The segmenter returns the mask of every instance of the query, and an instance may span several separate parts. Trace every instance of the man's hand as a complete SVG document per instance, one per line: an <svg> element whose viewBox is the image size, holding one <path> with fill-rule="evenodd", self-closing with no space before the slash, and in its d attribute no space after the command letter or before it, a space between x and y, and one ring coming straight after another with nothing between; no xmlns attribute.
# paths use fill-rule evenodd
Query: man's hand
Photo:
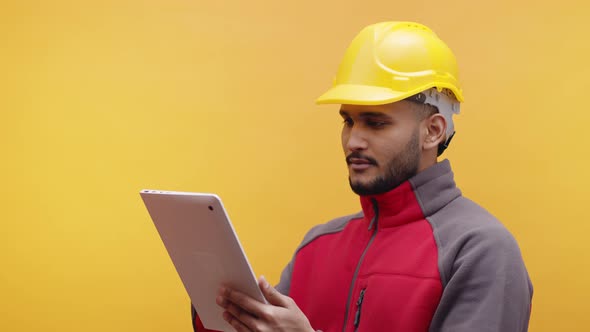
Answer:
<svg viewBox="0 0 590 332"><path fill-rule="evenodd" d="M249 331L296 331L309 332L314 331L311 326L307 318L290 297L282 295L266 281L264 277L260 277L258 284L262 292L269 304L262 303L238 291L225 287L220 288L217 300L217 304L226 310L223 314L223 318L235 328L238 332Z"/></svg>

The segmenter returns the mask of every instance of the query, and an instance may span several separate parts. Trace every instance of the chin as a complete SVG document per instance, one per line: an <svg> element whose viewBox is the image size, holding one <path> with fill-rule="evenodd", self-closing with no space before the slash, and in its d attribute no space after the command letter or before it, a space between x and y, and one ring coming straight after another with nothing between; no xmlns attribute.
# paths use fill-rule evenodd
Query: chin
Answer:
<svg viewBox="0 0 590 332"><path fill-rule="evenodd" d="M355 183L360 183L358 184L366 185L371 183L376 180L376 178L379 176L375 175L365 174L352 173L354 174L349 174L349 180L350 180Z"/></svg>
<svg viewBox="0 0 590 332"><path fill-rule="evenodd" d="M349 177L349 181L351 185L356 186L360 186L365 187L369 186L374 183L374 177L368 177L364 178L358 177Z"/></svg>

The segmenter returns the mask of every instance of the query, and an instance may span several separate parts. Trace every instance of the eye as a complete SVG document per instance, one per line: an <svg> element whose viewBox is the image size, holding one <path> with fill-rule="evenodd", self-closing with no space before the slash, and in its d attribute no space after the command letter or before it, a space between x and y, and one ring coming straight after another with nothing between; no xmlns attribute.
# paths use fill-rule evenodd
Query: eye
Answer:
<svg viewBox="0 0 590 332"><path fill-rule="evenodd" d="M366 122L367 126L374 128L381 128L388 124L384 121L371 120L367 120Z"/></svg>
<svg viewBox="0 0 590 332"><path fill-rule="evenodd" d="M344 118L343 122L344 126L349 127L351 127L353 124L353 120L350 118Z"/></svg>

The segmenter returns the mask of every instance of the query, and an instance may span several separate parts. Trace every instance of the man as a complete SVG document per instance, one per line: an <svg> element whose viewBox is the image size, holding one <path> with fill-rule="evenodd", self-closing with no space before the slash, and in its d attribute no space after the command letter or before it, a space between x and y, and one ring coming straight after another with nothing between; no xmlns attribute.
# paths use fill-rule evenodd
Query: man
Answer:
<svg viewBox="0 0 590 332"><path fill-rule="evenodd" d="M225 309L224 318L238 331L423 331L470 332L477 331L518 332L527 331L532 299L532 287L517 244L509 232L489 213L463 196L454 182L449 161L437 162L437 158L448 145L454 133L452 115L458 113L463 96L459 86L456 61L450 49L426 26L408 22L386 22L365 27L347 49L332 88L318 99L319 104L341 103L340 114L343 118L342 143L349 171L351 189L360 196L362 211L357 214L338 218L310 230L282 274L276 290L261 277L259 284L269 304L263 304L235 290L221 287L217 303ZM195 315L195 330L205 331Z"/></svg>

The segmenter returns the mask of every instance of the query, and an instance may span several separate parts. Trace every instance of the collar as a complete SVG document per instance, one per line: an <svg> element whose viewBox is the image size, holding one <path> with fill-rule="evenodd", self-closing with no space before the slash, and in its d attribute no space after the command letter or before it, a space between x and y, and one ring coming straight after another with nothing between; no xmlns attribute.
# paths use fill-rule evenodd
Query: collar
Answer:
<svg viewBox="0 0 590 332"><path fill-rule="evenodd" d="M377 228L394 227L411 222L425 219L457 197L462 194L456 186L449 160L443 160L424 170L390 191L376 195L359 196L365 219L370 225L377 212Z"/></svg>

